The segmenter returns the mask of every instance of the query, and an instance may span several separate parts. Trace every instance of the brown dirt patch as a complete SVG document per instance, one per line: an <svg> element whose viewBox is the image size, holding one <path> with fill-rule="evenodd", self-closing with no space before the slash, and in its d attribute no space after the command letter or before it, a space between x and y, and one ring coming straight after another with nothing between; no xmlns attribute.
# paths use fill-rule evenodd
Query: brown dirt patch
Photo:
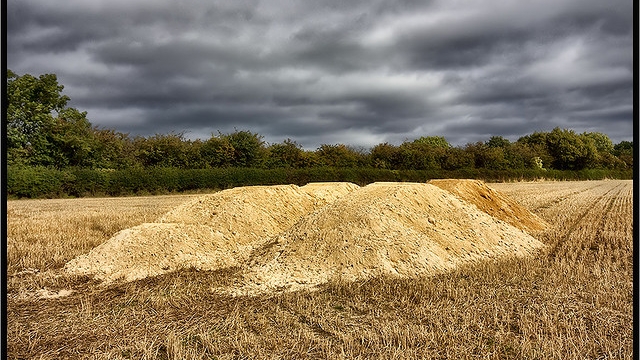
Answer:
<svg viewBox="0 0 640 360"><path fill-rule="evenodd" d="M331 279L355 280L381 275L412 277L435 274L466 262L501 256L524 256L544 245L521 230L496 219L474 206L431 184L391 183L376 183L350 193L309 215L253 253L243 284L230 292L237 294L246 294L285 289L293 290L325 283Z"/></svg>
<svg viewBox="0 0 640 360"><path fill-rule="evenodd" d="M519 204L514 200L493 189L480 180L474 180L464 179L460 180L454 179L448 179L444 180L431 180L429 183L449 192L461 199L474 205L482 211L513 226L528 232L544 230L549 226L546 222Z"/></svg>

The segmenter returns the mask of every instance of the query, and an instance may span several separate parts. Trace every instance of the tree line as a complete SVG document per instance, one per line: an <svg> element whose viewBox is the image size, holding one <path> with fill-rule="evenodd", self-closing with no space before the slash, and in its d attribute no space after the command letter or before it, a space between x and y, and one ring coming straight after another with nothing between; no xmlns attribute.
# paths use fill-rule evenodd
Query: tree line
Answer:
<svg viewBox="0 0 640 360"><path fill-rule="evenodd" d="M73 168L111 170L160 168L195 169L251 168L266 169L305 169L323 167L348 168L369 168L389 170L438 170L449 171L465 169L509 170L573 170L596 169L627 170L633 168L633 142L625 141L614 144L606 134L595 132L577 133L573 130L557 128L547 132L535 132L512 142L500 136L494 136L484 141L453 147L443 136L425 136L396 145L383 143L368 149L357 149L344 144L324 144L312 152L290 139L274 144L265 143L262 135L245 130L214 134L207 140L189 140L181 133L157 134L153 136L134 136L114 130L93 126L87 118L87 113L68 106L69 97L62 94L63 86L59 84L55 74L45 74L37 77L27 74L21 76L7 70L6 149L7 164L12 167L45 167L59 170Z"/></svg>

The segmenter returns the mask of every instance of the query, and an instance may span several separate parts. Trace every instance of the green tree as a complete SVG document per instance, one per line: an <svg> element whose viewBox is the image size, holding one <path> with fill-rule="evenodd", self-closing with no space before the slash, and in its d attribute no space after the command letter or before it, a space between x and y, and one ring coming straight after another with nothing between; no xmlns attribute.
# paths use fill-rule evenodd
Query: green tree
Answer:
<svg viewBox="0 0 640 360"><path fill-rule="evenodd" d="M99 147L93 131L91 123L86 118L87 112L81 112L73 108L66 108L61 110L50 126L45 136L46 140L47 148L45 152L52 163L42 165L50 165L60 167L70 166L83 167L94 167L98 161L96 151Z"/></svg>
<svg viewBox="0 0 640 360"><path fill-rule="evenodd" d="M625 163L626 167L633 168L634 146L633 142L627 141L622 141L615 145L613 150L613 154L618 158Z"/></svg>
<svg viewBox="0 0 640 360"><path fill-rule="evenodd" d="M491 148L499 148L508 149L511 145L510 141L501 136L493 136L486 142L485 143L486 145Z"/></svg>
<svg viewBox="0 0 640 360"><path fill-rule="evenodd" d="M371 149L370 154L370 165L376 168L387 169L398 169L400 162L400 156L398 147L388 143L383 143L375 146Z"/></svg>
<svg viewBox="0 0 640 360"><path fill-rule="evenodd" d="M421 137L413 141L414 144L422 144L437 148L442 148L447 149L451 147L451 146L445 138L446 137L440 136L428 136L426 137Z"/></svg>
<svg viewBox="0 0 640 360"><path fill-rule="evenodd" d="M465 151L472 155L474 162L474 168L481 168L497 170L508 168L508 163L505 157L505 152L503 148L499 147L490 147L481 142L479 142L472 144L466 144Z"/></svg>
<svg viewBox="0 0 640 360"><path fill-rule="evenodd" d="M429 142L422 141L423 137L412 142L405 142L399 146L400 167L403 169L418 170L425 170L440 169L446 158L447 148L440 145L434 145Z"/></svg>
<svg viewBox="0 0 640 360"><path fill-rule="evenodd" d="M291 139L287 139L281 143L270 145L267 149L267 168L299 168L305 166L305 155L301 146Z"/></svg>
<svg viewBox="0 0 640 360"><path fill-rule="evenodd" d="M24 163L32 165L52 164L56 161L48 152L52 149L48 141L55 122L55 116L64 110L70 97L61 94L64 87L58 83L56 74L47 74L41 75L37 78L28 74L20 76L7 69L7 98L6 119L7 149L7 159L9 163Z"/></svg>
<svg viewBox="0 0 640 360"><path fill-rule="evenodd" d="M614 146L610 138L605 134L597 132L584 132L581 136L592 140L596 149L599 154L609 153L613 153Z"/></svg>
<svg viewBox="0 0 640 360"><path fill-rule="evenodd" d="M595 142L591 139L587 137L577 135L573 130L563 129L556 127L546 136L547 147L550 154L553 158L552 166L556 169L567 170L579 170L594 167L597 159L597 152Z"/></svg>
<svg viewBox="0 0 640 360"><path fill-rule="evenodd" d="M359 162L359 153L343 144L330 145L326 144L322 144L315 152L320 166L343 167L356 167Z"/></svg>
<svg viewBox="0 0 640 360"><path fill-rule="evenodd" d="M610 169L621 169L626 167L626 162L616 156L614 149L614 145L610 138L605 134L597 132L586 132L580 135L584 138L584 141L593 143L596 149L597 154L596 159L594 164L596 167Z"/></svg>
<svg viewBox="0 0 640 360"><path fill-rule="evenodd" d="M135 154L133 143L128 134L118 132L112 129L105 129L93 128L93 136L95 140L95 150L94 154L96 161L95 167L106 169L122 169L135 166L136 164Z"/></svg>
<svg viewBox="0 0 640 360"><path fill-rule="evenodd" d="M462 149L458 147L452 147L446 151L446 154L442 166L443 169L450 170L455 170L465 168L474 168L474 159L473 154Z"/></svg>
<svg viewBox="0 0 640 360"><path fill-rule="evenodd" d="M136 156L144 167L170 167L187 168L188 162L186 144L183 133L171 133L169 134L157 134L147 138L137 136L134 140L134 146L136 150Z"/></svg>
<svg viewBox="0 0 640 360"><path fill-rule="evenodd" d="M258 167L262 166L265 154L265 150L264 142L261 135L247 131L236 131L235 132L220 136L224 139L226 139L233 149L233 155L232 166L239 167Z"/></svg>
<svg viewBox="0 0 640 360"><path fill-rule="evenodd" d="M202 159L207 166L215 168L226 167L232 166L234 159L235 150L226 137L221 135L217 136L215 135L203 143L200 150Z"/></svg>
<svg viewBox="0 0 640 360"><path fill-rule="evenodd" d="M549 152L547 145L547 140L548 132L534 132L533 134L527 135L520 138L515 142L516 147L512 149L519 153L520 153L527 168L538 168L538 160L534 159L539 158L542 162L544 167L549 167L553 164L554 159Z"/></svg>
<svg viewBox="0 0 640 360"><path fill-rule="evenodd" d="M519 142L515 142L510 145L505 152L505 157L508 163L508 167L512 169L523 169L527 168L538 169L540 168L540 163L546 164L540 154L546 154L546 151L535 150L528 144ZM547 147L543 145L534 145L540 148ZM550 157L547 156L547 160L550 161Z"/></svg>

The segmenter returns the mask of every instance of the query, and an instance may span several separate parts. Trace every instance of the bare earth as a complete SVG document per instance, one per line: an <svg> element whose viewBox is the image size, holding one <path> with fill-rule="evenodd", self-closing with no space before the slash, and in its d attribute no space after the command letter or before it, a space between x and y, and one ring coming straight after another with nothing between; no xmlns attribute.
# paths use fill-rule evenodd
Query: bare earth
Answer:
<svg viewBox="0 0 640 360"><path fill-rule="evenodd" d="M515 202L479 181L471 180L445 180L429 184L407 183L375 183L362 188L351 183L317 183L300 187L293 185L241 187L195 198L160 217L156 222L143 224L118 232L113 238L66 264L65 271L75 275L89 275L104 281L105 285L117 280L131 281L184 268L214 270L239 265L243 270L242 282L216 291L236 294L247 294L314 287L336 279L352 281L383 275L411 278L440 273L464 263L502 256L525 256L543 247L542 243L524 231L544 230L546 223Z"/></svg>

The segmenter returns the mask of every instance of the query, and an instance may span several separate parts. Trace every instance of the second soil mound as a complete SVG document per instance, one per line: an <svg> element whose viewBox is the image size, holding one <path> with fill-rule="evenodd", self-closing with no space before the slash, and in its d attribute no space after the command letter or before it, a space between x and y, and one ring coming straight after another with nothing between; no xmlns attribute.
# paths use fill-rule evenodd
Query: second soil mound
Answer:
<svg viewBox="0 0 640 360"><path fill-rule="evenodd" d="M548 226L546 222L513 200L486 185L485 183L479 180L468 180L447 179L445 180L431 180L429 183L449 192L463 200L475 205L479 209L494 217L504 221L520 229L527 231L535 231L544 230Z"/></svg>
<svg viewBox="0 0 640 360"><path fill-rule="evenodd" d="M285 289L294 290L298 288L311 287L335 279L356 280L378 275L394 275L404 277L413 277L437 273L469 261L503 255L524 256L544 245L521 230L491 216L472 205L431 184L392 183L375 183L348 194L305 217L268 243L253 252L243 284L231 292L239 294Z"/></svg>

